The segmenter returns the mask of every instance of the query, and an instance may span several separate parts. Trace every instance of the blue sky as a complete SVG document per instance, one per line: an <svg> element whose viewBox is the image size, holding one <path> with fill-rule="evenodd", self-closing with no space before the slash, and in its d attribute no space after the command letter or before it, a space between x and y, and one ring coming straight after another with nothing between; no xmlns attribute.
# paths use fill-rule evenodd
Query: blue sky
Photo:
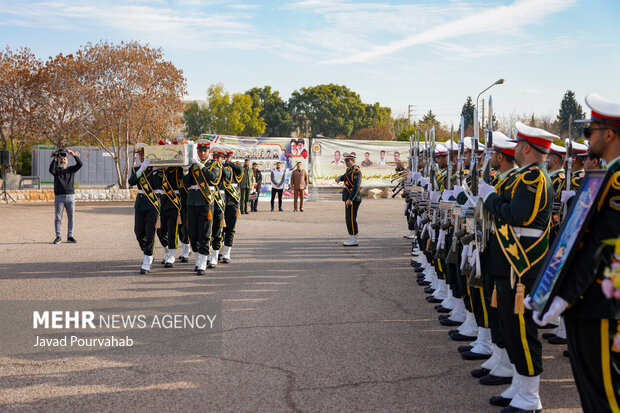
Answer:
<svg viewBox="0 0 620 413"><path fill-rule="evenodd" d="M611 100L620 101L620 0L505 0L483 1L441 0L405 1L316 0L264 1L204 0L143 0L106 2L90 0L0 1L0 43L15 48L26 46L43 59L61 52L70 53L88 42L138 40L163 49L166 57L185 73L190 98L204 99L209 84L221 82L230 92L242 92L252 87L270 85L286 99L295 89L323 83L343 84L359 93L366 103L378 102L392 108L394 115L407 112L407 104L415 104L418 117L432 109L442 122L458 126L461 107L468 95L474 96L499 78L506 78L506 83L491 89L496 114L523 113L556 114L563 94L568 89L574 90L581 104L587 92L596 92Z"/></svg>

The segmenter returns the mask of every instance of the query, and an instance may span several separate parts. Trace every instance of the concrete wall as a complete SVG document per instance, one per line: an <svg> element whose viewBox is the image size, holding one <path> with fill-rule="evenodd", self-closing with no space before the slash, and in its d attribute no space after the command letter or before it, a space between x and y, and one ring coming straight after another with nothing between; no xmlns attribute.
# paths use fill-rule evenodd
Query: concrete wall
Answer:
<svg viewBox="0 0 620 413"><path fill-rule="evenodd" d="M103 189L75 189L75 195L76 201L81 202L124 201L130 201L135 200L137 193L137 189L118 189L114 188L109 190ZM6 192L18 203L41 202L54 202L54 191L53 190L12 190Z"/></svg>

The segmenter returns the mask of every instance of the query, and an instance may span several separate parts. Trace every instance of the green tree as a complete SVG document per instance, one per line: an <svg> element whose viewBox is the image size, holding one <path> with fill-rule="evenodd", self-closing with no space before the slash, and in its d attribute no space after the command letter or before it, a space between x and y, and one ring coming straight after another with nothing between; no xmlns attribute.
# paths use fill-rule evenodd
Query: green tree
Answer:
<svg viewBox="0 0 620 413"><path fill-rule="evenodd" d="M330 137L335 137L341 135L349 137L360 129L374 125L388 122L390 112L389 108L381 108L378 104L372 105L367 105L362 102L360 96L343 85L327 84L329 85L319 85L294 91L289 101L289 107L295 126L302 136L313 136L320 134Z"/></svg>
<svg viewBox="0 0 620 413"><path fill-rule="evenodd" d="M262 88L255 87L245 92L251 97L253 102L253 108L259 108L259 115L264 121L266 125L264 133L265 136L280 137L286 137L290 136L293 129L293 122L291 114L288 110L287 105L280 97L278 91L272 91L271 86L265 86Z"/></svg>
<svg viewBox="0 0 620 413"><path fill-rule="evenodd" d="M574 120L586 118L584 113L581 105L576 101L574 92L570 90L567 90L562 99L558 115L556 119L560 133L564 136L568 138L569 122L569 118L572 113ZM571 132L574 139L581 137L583 129L583 125L573 123L573 127Z"/></svg>
<svg viewBox="0 0 620 413"><path fill-rule="evenodd" d="M464 116L465 124L465 131L471 124L473 127L473 119L475 106L473 103L471 96L468 96L467 99L462 108L461 115Z"/></svg>
<svg viewBox="0 0 620 413"><path fill-rule="evenodd" d="M183 115L183 120L185 127L185 136L195 138L206 132L204 128L206 124L205 114L205 110L204 105L199 105L197 101L192 101Z"/></svg>
<svg viewBox="0 0 620 413"><path fill-rule="evenodd" d="M410 125L409 128L402 130L397 136L397 141L405 141L409 142L410 140L410 136L414 134L415 134L416 130L417 130L417 126L413 125Z"/></svg>
<svg viewBox="0 0 620 413"><path fill-rule="evenodd" d="M220 83L215 85L211 85L208 90L208 95L207 104L204 110L204 119L205 125L204 130L210 133L234 135L257 136L263 133L265 129L265 122L259 116L260 108L253 106L253 102L251 96L246 94L233 94L232 96L224 90L224 86Z"/></svg>
<svg viewBox="0 0 620 413"><path fill-rule="evenodd" d="M431 129L434 125L436 128L436 130L441 126L439 121L437 120L435 114L431 111L433 110L429 110L429 112L425 115L423 117L419 124L420 128L423 129Z"/></svg>

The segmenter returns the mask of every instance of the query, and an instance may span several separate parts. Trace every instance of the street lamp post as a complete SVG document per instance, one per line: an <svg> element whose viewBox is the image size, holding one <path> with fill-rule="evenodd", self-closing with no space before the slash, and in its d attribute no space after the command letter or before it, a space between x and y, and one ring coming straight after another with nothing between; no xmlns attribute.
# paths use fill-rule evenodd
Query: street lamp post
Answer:
<svg viewBox="0 0 620 413"><path fill-rule="evenodd" d="M495 85L499 85L504 83L504 79L499 79L494 83L489 86L479 93L476 98L475 114L474 125L474 129L476 137L478 137L478 107L479 97L485 92Z"/></svg>

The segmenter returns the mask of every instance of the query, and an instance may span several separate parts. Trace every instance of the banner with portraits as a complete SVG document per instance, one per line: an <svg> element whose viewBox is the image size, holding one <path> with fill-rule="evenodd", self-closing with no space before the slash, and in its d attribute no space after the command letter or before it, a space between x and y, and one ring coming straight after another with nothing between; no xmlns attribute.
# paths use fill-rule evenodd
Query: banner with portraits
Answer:
<svg viewBox="0 0 620 413"><path fill-rule="evenodd" d="M280 162L280 168L285 171L285 185L284 198L292 198L292 189L288 185L291 173L299 161L303 170L308 171L309 157L308 139L300 138L258 137L243 137L223 135L203 135L202 138L208 139L215 143L219 143L234 148L233 161L243 164L245 159L250 159L250 165L256 162L258 170L262 172L262 181L261 192L264 196L271 191L271 171L276 169L276 164Z"/></svg>
<svg viewBox="0 0 620 413"><path fill-rule="evenodd" d="M333 180L344 173L346 169L344 162L343 153L356 153L356 163L362 171L362 187L379 187L392 185L391 180L398 169L408 169L409 142L383 141L349 140L319 139L312 139L311 147L312 163L312 172L315 185L319 187L336 187L341 186Z"/></svg>

